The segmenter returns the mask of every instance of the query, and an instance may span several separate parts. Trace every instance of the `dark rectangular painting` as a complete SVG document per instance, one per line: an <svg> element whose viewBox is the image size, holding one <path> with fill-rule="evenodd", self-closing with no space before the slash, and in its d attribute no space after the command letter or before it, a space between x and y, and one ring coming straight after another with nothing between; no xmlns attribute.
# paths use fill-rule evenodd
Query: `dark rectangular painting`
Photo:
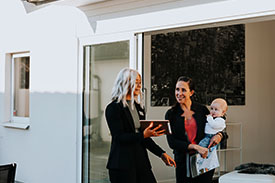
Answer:
<svg viewBox="0 0 275 183"><path fill-rule="evenodd" d="M175 102L174 92L176 81L179 76L187 76L192 78L195 83L195 93L194 100L203 104L209 105L214 98L220 97L226 99L229 105L245 105L245 27L243 23L239 25L225 26L220 27L208 28L178 32L172 32L164 34L151 35L151 63L151 106L172 106Z"/></svg>

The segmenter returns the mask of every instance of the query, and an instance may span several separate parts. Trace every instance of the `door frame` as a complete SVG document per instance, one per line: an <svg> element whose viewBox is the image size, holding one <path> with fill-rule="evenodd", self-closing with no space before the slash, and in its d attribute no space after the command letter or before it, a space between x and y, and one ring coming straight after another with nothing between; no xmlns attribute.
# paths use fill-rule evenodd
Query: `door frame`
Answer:
<svg viewBox="0 0 275 183"><path fill-rule="evenodd" d="M77 102L77 121L81 122L82 123L77 123L76 128L77 132L76 147L76 162L77 169L76 178L76 182L81 183L83 183L83 179L82 174L84 170L82 169L83 159L83 149L82 145L83 135L83 131L82 129L83 125L82 121L83 117L83 113L82 111L84 110L82 104L84 100L83 95L84 80L83 76L84 72L84 58L85 60L84 51L84 47L86 46L110 43L115 42L125 41L129 41L129 67L135 69L138 67L136 55L136 38L134 33L132 32L127 32L125 33L121 33L101 35L96 35L78 38L78 56L77 60L78 64L78 86L77 95L78 93Z"/></svg>

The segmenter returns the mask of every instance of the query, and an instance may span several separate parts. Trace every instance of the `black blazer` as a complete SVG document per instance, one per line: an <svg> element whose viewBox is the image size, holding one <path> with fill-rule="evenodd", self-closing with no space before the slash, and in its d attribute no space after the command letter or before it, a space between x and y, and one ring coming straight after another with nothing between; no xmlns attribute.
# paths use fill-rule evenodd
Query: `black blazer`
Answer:
<svg viewBox="0 0 275 183"><path fill-rule="evenodd" d="M144 138L142 130L137 133L135 131L134 122L128 107L123 106L122 102L112 101L106 108L105 114L106 118L112 137L111 147L108 161L107 166L108 169L128 169L136 164L136 161L143 163L142 167L151 169L151 166L146 149L150 150L151 152L160 157L164 151L150 138ZM136 108L140 119L145 119L145 112L139 104L135 103Z"/></svg>
<svg viewBox="0 0 275 183"><path fill-rule="evenodd" d="M167 136L167 140L170 148L173 149L173 153L175 154L175 159L176 163L185 162L186 156L186 152L188 152L188 146L190 143L186 134L184 121L184 117L181 117L183 111L178 103L177 105L171 108L166 112L165 119L168 119L170 122L172 134ZM195 112L194 113L193 117L195 118L197 126L197 134L195 139L196 143L198 143L203 139L205 135L204 131L205 127L205 123L207 122L206 115L208 115L209 111L206 106L193 102L191 106L191 110Z"/></svg>

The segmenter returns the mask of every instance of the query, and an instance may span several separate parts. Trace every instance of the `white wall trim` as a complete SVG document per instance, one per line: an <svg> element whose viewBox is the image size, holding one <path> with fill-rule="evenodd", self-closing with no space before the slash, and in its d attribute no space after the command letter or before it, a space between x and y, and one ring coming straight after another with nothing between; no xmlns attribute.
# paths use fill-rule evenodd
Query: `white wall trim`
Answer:
<svg viewBox="0 0 275 183"><path fill-rule="evenodd" d="M78 123L76 123L76 157L76 166L77 164L76 171L76 183L81 183L82 179L82 134L82 117L83 119L82 112L82 104L83 100L82 96L83 82L83 58L84 60L83 53L83 46L80 46L80 42L78 38L78 58L77 63L78 61L78 67L77 69L78 73L77 78L78 76L77 82L78 80L77 93L77 119Z"/></svg>
<svg viewBox="0 0 275 183"><path fill-rule="evenodd" d="M121 41L130 40L130 37L135 33L129 32L124 32L120 33L112 33L101 35L93 35L80 37L79 40L80 47L82 47L88 45L92 45L108 43Z"/></svg>
<svg viewBox="0 0 275 183"><path fill-rule="evenodd" d="M124 41L129 41L129 67L135 69L137 68L136 57L136 53L135 55L136 50L136 46L135 35L133 32L124 32L120 33L113 33L101 35L94 35L90 36L80 37L79 40L80 49L84 48L83 47L83 46L92 45L102 44L115 42Z"/></svg>
<svg viewBox="0 0 275 183"><path fill-rule="evenodd" d="M270 20L275 18L275 1L269 0L258 1L242 0L238 1L230 0L218 1L209 3L199 4L192 6L181 4L178 8L174 8L165 10L143 12L138 9L125 12L123 16L115 14L113 16L109 15L105 19L103 15L96 17L88 17L91 24L96 24L95 34L100 35L114 33L131 32L138 33L183 27L208 24L213 24L231 21L240 21L244 22L256 18L262 18Z"/></svg>
<svg viewBox="0 0 275 183"><path fill-rule="evenodd" d="M9 128L20 129L24 129L25 130L29 129L30 125L28 124L23 123L9 122L5 122L1 124L3 126Z"/></svg>
<svg viewBox="0 0 275 183"><path fill-rule="evenodd" d="M215 27L217 26L237 24L248 23L254 22L271 20L275 20L275 9L274 11L270 11L257 13L248 14L232 16L229 16L217 18L213 18L201 20L187 22L183 23L167 25L164 26L150 27L135 31L133 32L136 33L141 33L146 32L159 31L169 29L173 29L183 27L205 26L210 27Z"/></svg>

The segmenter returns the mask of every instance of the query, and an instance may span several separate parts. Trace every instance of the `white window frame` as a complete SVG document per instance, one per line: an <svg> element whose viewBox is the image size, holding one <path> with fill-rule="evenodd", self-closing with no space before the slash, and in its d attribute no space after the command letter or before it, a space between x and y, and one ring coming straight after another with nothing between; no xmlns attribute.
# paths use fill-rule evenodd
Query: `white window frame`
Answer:
<svg viewBox="0 0 275 183"><path fill-rule="evenodd" d="M14 90L14 63L16 58L25 57L29 57L30 59L30 54L29 52L27 53L21 53L11 54L10 67L10 82L9 80L10 87L10 91L9 96L10 104L9 113L10 113L9 117L9 121L4 123L3 126L12 128L27 129L29 128L30 118L30 98L29 101L29 117L21 117L15 116L13 115L14 101L14 96L15 98L14 92L15 88ZM29 84L29 91L30 89L30 83ZM30 74L31 74L30 72L29 76L30 78ZM30 81L30 79L28 80Z"/></svg>

